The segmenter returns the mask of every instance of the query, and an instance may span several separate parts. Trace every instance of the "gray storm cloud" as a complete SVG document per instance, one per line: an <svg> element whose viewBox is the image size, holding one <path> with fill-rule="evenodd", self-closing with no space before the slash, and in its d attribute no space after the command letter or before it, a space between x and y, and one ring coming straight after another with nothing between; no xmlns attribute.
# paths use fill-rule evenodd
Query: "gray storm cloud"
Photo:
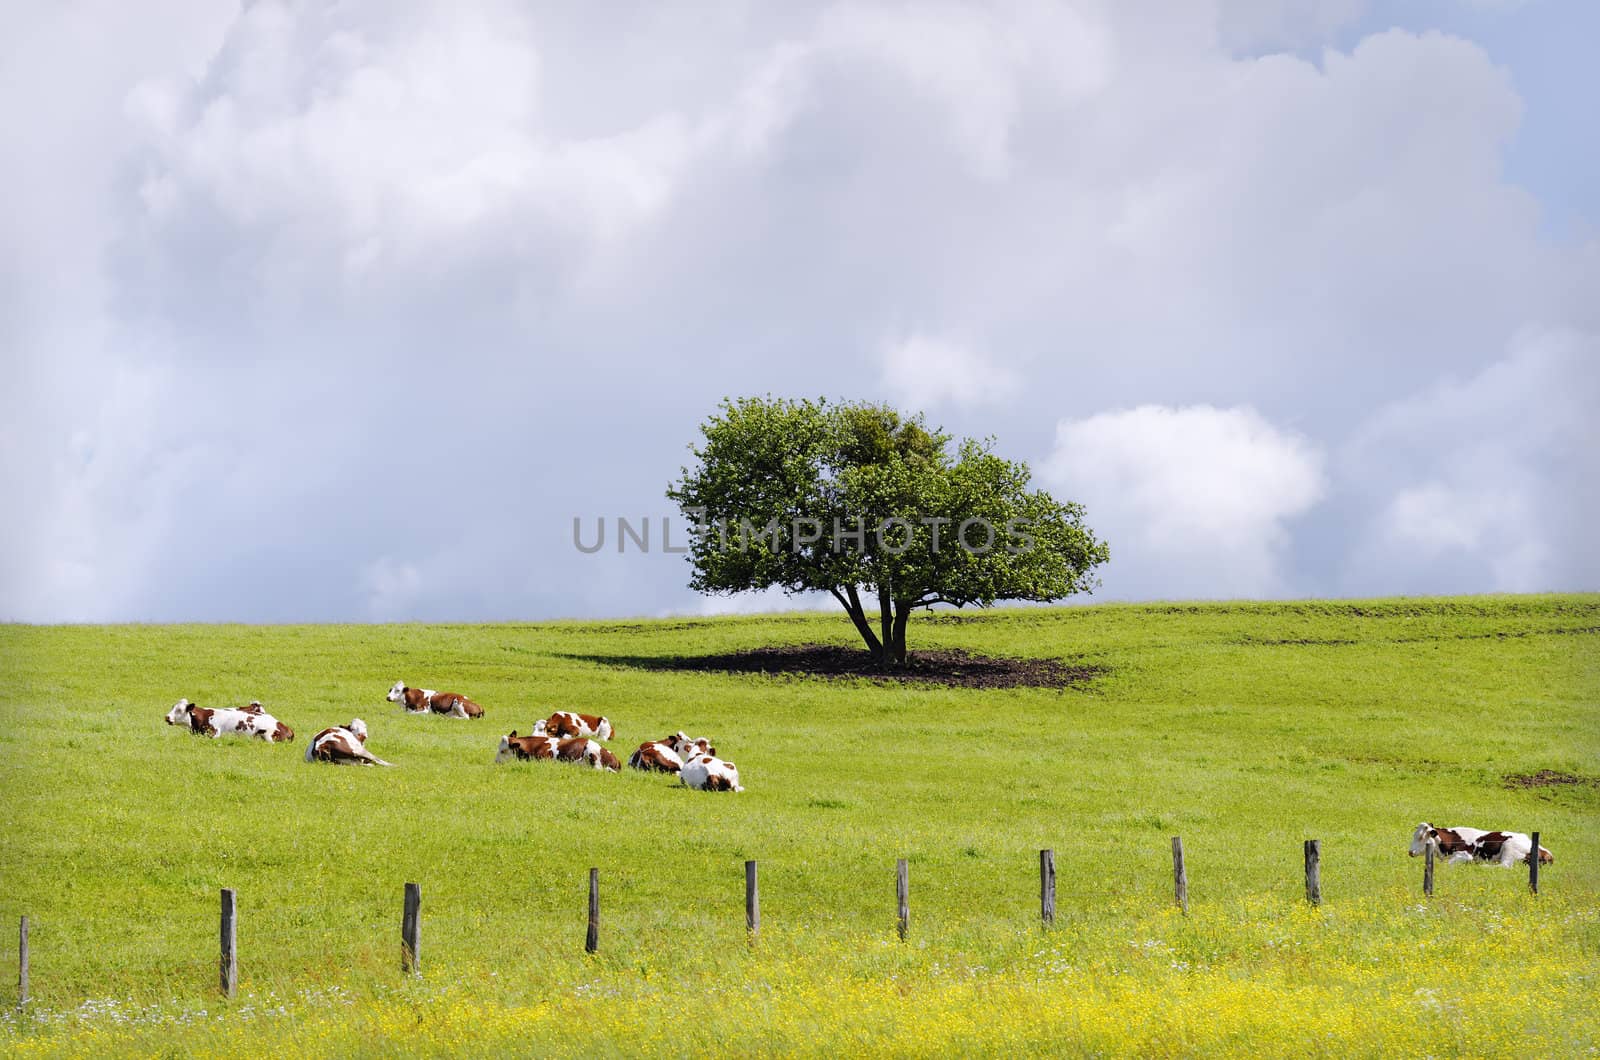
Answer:
<svg viewBox="0 0 1600 1060"><path fill-rule="evenodd" d="M1581 231L1550 230L1537 194L1505 176L1529 102L1487 43L1444 32L1365 28L1363 4L988 4L576 9L491 3L173 5L137 16L113 5L9 19L0 130L29 149L2 173L0 347L10 415L0 474L14 516L0 530L0 617L25 620L502 618L774 607L781 598L698 602L679 556L574 550L572 517L660 516L699 422L727 393L820 394L898 400L1026 460L1113 544L1103 594L1131 598L1595 587L1600 572L1578 529L1597 514L1595 441L1597 252Z"/></svg>

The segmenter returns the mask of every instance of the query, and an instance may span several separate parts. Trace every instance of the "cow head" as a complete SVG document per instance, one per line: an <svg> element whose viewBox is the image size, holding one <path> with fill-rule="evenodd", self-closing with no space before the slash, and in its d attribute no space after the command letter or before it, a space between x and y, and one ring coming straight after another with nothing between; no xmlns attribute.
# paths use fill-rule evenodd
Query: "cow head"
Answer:
<svg viewBox="0 0 1600 1060"><path fill-rule="evenodd" d="M687 760L697 755L715 755L716 751L707 738L690 738L684 733L680 731L665 741L679 756Z"/></svg>
<svg viewBox="0 0 1600 1060"><path fill-rule="evenodd" d="M601 717L597 723L595 735L601 740L611 740L614 736L614 730L608 718Z"/></svg>
<svg viewBox="0 0 1600 1060"><path fill-rule="evenodd" d="M1423 855L1429 847L1432 847L1437 855L1439 848L1438 829L1426 822L1419 824L1414 832L1408 855L1414 857Z"/></svg>
<svg viewBox="0 0 1600 1060"><path fill-rule="evenodd" d="M354 718L345 728L355 736L357 740L364 744L366 742L368 733L366 725L362 719Z"/></svg>
<svg viewBox="0 0 1600 1060"><path fill-rule="evenodd" d="M536 722L531 730L529 735L538 736L543 736L547 734L547 729L548 719L541 719ZM511 735L515 736L515 730Z"/></svg>
<svg viewBox="0 0 1600 1060"><path fill-rule="evenodd" d="M191 704L186 698L181 698L165 716L166 723L170 725L189 725L189 711Z"/></svg>
<svg viewBox="0 0 1600 1060"><path fill-rule="evenodd" d="M542 737L518 737L517 730L513 729L501 738L501 745L494 755L494 762L514 762L520 757L535 757L534 753L542 741Z"/></svg>
<svg viewBox="0 0 1600 1060"><path fill-rule="evenodd" d="M397 681L387 694L386 699L390 702L400 702L403 700L406 687L403 681Z"/></svg>

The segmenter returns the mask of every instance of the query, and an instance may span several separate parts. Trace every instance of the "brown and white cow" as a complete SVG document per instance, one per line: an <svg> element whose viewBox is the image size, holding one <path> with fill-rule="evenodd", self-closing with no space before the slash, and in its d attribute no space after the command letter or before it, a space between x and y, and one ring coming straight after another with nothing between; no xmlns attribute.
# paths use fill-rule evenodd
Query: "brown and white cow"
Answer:
<svg viewBox="0 0 1600 1060"><path fill-rule="evenodd" d="M557 741L557 757L560 761L589 764L593 769L620 772L621 764L615 755L595 740L583 737L572 737Z"/></svg>
<svg viewBox="0 0 1600 1060"><path fill-rule="evenodd" d="M324 762L341 765L364 765L391 766L392 764L378 758L366 749L367 729L365 723L357 717L346 726L325 728L309 741L305 757L306 762Z"/></svg>
<svg viewBox="0 0 1600 1060"><path fill-rule="evenodd" d="M245 735L272 742L289 742L295 738L291 728L263 710L259 702L254 700L247 708L202 708L183 698L166 715L167 724L187 726L191 732L216 738L226 734Z"/></svg>
<svg viewBox="0 0 1600 1060"><path fill-rule="evenodd" d="M519 736L515 730L502 738L495 760L497 763L514 760L550 760L586 764L593 768L615 772L620 771L621 764L611 752L595 740L579 737L563 739L539 733Z"/></svg>
<svg viewBox="0 0 1600 1060"><path fill-rule="evenodd" d="M270 739L275 742L292 742L295 737L293 730L284 723L274 718L265 712L259 700L252 700L248 705L238 709L267 720L258 727L263 728L270 723L272 728Z"/></svg>
<svg viewBox="0 0 1600 1060"><path fill-rule="evenodd" d="M423 714L432 713L463 719L483 717L483 707L459 693L445 692L410 687L398 680L386 696L389 702L401 703L409 713Z"/></svg>
<svg viewBox="0 0 1600 1060"><path fill-rule="evenodd" d="M681 783L688 787L702 790L742 792L738 770L734 764L709 754L701 754L686 759L679 773Z"/></svg>
<svg viewBox="0 0 1600 1060"><path fill-rule="evenodd" d="M602 740L614 739L614 729L608 718L568 711L559 711L536 723L533 730L535 734L562 737L592 737Z"/></svg>
<svg viewBox="0 0 1600 1060"><path fill-rule="evenodd" d="M519 735L515 729L503 736L495 759L497 763L514 760L556 760L559 741L553 737L541 735Z"/></svg>
<svg viewBox="0 0 1600 1060"><path fill-rule="evenodd" d="M1412 857L1421 856L1431 847L1437 856L1451 862L1480 860L1497 863L1508 868L1519 862L1526 863L1532 851L1532 837L1522 833L1502 831L1485 831L1463 826L1440 828L1423 821L1415 830L1409 852ZM1553 863L1553 856L1542 844L1537 852L1540 864Z"/></svg>
<svg viewBox="0 0 1600 1060"><path fill-rule="evenodd" d="M651 771L675 774L679 773L683 764L682 758L669 739L643 743L629 758L628 765L632 768L643 771Z"/></svg>

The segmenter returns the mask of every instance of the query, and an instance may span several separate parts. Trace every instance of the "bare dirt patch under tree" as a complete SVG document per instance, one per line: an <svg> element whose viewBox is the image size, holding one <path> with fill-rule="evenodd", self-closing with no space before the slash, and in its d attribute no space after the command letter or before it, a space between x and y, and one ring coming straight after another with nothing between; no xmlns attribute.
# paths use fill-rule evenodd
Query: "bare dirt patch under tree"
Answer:
<svg viewBox="0 0 1600 1060"><path fill-rule="evenodd" d="M933 649L909 653L905 666L890 670L881 669L867 651L836 645L808 644L768 647L713 655L654 657L588 657L593 661L657 670L735 673L837 679L863 678L885 684L918 684L979 689L1020 688L1066 688L1079 685L1107 672L1104 667L1070 664L1050 659L980 656L960 649Z"/></svg>

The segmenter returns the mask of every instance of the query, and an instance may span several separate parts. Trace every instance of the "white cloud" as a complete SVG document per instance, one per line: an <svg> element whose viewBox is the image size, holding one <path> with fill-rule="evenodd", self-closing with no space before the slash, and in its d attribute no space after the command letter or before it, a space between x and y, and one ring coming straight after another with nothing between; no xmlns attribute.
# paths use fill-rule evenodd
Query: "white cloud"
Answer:
<svg viewBox="0 0 1600 1060"><path fill-rule="evenodd" d="M1443 591L1475 575L1482 589L1525 591L1600 584L1600 565L1589 542L1600 515L1600 424L1593 411L1600 406L1600 337L1566 330L1527 332L1517 338L1503 359L1468 380L1443 383L1382 409L1353 436L1340 457L1342 487L1372 506L1357 547L1348 558L1345 578L1350 588L1369 591L1395 584L1413 591Z"/></svg>
<svg viewBox="0 0 1600 1060"><path fill-rule="evenodd" d="M1456 551L1481 563L1491 576L1490 588L1525 592L1554 586L1543 578L1551 556L1524 495L1514 487L1507 490L1498 485L1465 487L1432 482L1402 489L1379 516L1380 539L1394 551L1422 565Z"/></svg>
<svg viewBox="0 0 1600 1060"><path fill-rule="evenodd" d="M235 26L210 80L187 91L168 80L142 82L129 96L129 112L143 121L151 151L145 163L151 204L165 217L182 201L191 209L213 207L244 233L274 233L267 247L286 272L314 272L321 249L332 240L348 272L367 273L380 261L407 267L456 257L508 222L534 230L543 241L613 242L665 206L693 147L693 131L671 110L605 134L559 137L548 131L539 84L542 55L529 22L512 6L486 2L436 10L420 19L393 18L381 7L322 9L266 3L249 7Z"/></svg>
<svg viewBox="0 0 1600 1060"><path fill-rule="evenodd" d="M413 609L423 588L422 574L413 563L398 560L385 556L371 562L362 569L360 580L367 597L366 609L369 618L376 621L398 620L413 617Z"/></svg>
<svg viewBox="0 0 1600 1060"><path fill-rule="evenodd" d="M910 5L838 3L825 10L818 33L819 60L852 59L903 78L916 92L935 103L947 117L946 136L974 174L988 180L1003 180L1012 170L1011 137L1028 93L1041 91L1054 102L1089 97L1106 82L1111 64L1111 39L1105 24L1067 5L1022 2L983 6L933 2Z"/></svg>
<svg viewBox="0 0 1600 1060"><path fill-rule="evenodd" d="M1103 577L1111 594L1238 597L1280 594L1287 588L1282 566L1290 521L1311 509L1326 493L1321 452L1305 439L1276 427L1249 408L1143 406L1060 423L1053 452L1040 466L1040 477L1062 496L1086 504L1089 525L1112 546L1112 562Z"/></svg>
<svg viewBox="0 0 1600 1060"><path fill-rule="evenodd" d="M946 405L965 407L999 404L1015 395L1020 387L1019 375L1007 367L966 347L933 336L913 335L884 346L881 385L906 405L909 410L927 410Z"/></svg>
<svg viewBox="0 0 1600 1060"><path fill-rule="evenodd" d="M1217 7L1217 30L1221 42L1232 50L1246 52L1299 47L1322 42L1337 30L1360 17L1368 6L1367 0L1219 0Z"/></svg>
<svg viewBox="0 0 1600 1060"><path fill-rule="evenodd" d="M170 5L158 19L93 2L1 19L1 131L28 148L0 173L0 393L14 395L0 481L16 519L0 528L0 618L216 618L481 617L650 612L690 602L681 558L575 555L567 539L573 515L657 514L698 423L724 394L894 395L966 435L997 434L1005 454L1048 451L1057 421L1093 422L1098 409L1245 405L1337 448L1384 403L1486 372L1527 324L1599 328L1594 246L1513 183L1524 78L1491 62L1491 47L1437 33L1384 32L1315 55L1306 44L1346 28L1354 0L1276 6L1240 0L1145 9L1106 3L710 5L693 18L650 4L617 11L480 0L432 8L356 0L339 4ZM1270 512L1202 532L1257 546L1232 568L1132 562L1155 518L1118 528L1111 585L1121 595L1402 587L1422 556L1426 585L1456 590L1590 577L1592 553L1545 513L1579 513L1578 458L1514 432L1465 430L1386 434L1403 457L1346 475L1312 520ZM1502 575L1485 560L1515 535L1484 512L1519 511L1544 544ZM1232 50L1231 35L1303 51L1252 58ZM1578 361L1550 361L1551 386L1574 391ZM1340 568L1361 547L1374 559L1369 580ZM1537 423L1534 397L1497 415ZM1105 482L1107 516L1127 499Z"/></svg>
<svg viewBox="0 0 1600 1060"><path fill-rule="evenodd" d="M1508 511L1505 499L1465 493L1442 483L1430 482L1402 490L1389 505L1383 518L1388 533L1400 542L1417 546L1427 554L1453 548L1471 550L1480 546L1488 527L1508 516L1515 521L1521 521L1522 515L1514 503Z"/></svg>

